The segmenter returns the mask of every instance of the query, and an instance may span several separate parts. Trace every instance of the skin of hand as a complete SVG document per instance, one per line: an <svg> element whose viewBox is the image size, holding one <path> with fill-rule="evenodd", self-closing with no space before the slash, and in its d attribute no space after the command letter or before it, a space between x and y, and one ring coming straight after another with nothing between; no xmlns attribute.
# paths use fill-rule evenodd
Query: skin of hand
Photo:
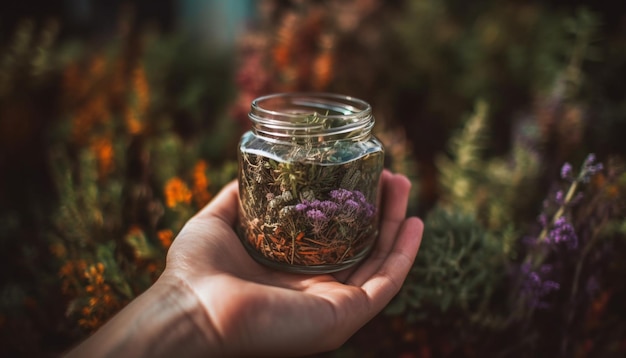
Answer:
<svg viewBox="0 0 626 358"><path fill-rule="evenodd" d="M423 223L416 217L405 218L411 183L403 175L395 175L385 170L381 177L382 196L379 238L373 251L360 265L334 274L308 275L281 272L260 265L248 255L233 229L238 215L238 191L236 182L229 183L211 203L190 219L174 241L168 253L165 271L152 287L132 302L92 336L71 352L69 356L136 356L299 356L317 353L338 348L360 328L382 310L399 290L413 263L419 248L423 231Z"/></svg>

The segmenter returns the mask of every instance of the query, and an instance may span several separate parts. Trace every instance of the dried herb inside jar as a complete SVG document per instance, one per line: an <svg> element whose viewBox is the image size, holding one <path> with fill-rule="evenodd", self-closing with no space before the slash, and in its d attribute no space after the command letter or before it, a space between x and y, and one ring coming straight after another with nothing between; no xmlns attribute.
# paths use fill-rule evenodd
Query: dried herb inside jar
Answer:
<svg viewBox="0 0 626 358"><path fill-rule="evenodd" d="M378 182L383 163L383 156L381 150L363 155L363 148L339 141L332 147L291 146L283 149L287 152L274 155L264 155L258 153L276 153L280 148L274 147L265 151L241 152L240 194L241 202L240 234L248 246L268 260L293 265L308 266L340 264L366 254L377 234L377 213L376 207ZM278 160L274 158L292 159L293 161Z"/></svg>

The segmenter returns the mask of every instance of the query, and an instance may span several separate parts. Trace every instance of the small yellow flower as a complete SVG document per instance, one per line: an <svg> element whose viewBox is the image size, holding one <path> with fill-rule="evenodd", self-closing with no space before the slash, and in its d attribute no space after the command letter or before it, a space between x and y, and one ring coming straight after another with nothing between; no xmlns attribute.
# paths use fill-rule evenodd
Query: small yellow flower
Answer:
<svg viewBox="0 0 626 358"><path fill-rule="evenodd" d="M90 307L94 307L96 306L98 302L98 298L96 297L91 297L89 300L89 305Z"/></svg>

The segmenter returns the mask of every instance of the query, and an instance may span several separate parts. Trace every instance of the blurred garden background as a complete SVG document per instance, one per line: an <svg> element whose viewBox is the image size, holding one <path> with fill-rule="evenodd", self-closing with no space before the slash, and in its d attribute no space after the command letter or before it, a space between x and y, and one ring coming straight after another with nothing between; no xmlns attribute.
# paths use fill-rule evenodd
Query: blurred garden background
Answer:
<svg viewBox="0 0 626 358"><path fill-rule="evenodd" d="M413 183L409 213L424 218L426 229L420 253L403 288L388 308L338 350L320 357L621 357L626 355L626 100L626 3L617 1L427 0L99 1L95 0L21 1L3 5L0 15L0 356L57 356L90 334L151 284L163 270L166 251L184 222L236 175L236 144L248 125L249 101L263 94L288 91L325 91L355 96L371 103L377 121L375 131L386 147L386 167L409 176Z"/></svg>

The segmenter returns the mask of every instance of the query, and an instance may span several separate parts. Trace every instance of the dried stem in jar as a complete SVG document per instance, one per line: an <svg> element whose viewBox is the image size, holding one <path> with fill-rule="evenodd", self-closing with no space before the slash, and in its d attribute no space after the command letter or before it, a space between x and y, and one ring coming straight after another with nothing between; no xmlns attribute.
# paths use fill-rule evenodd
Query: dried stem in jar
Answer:
<svg viewBox="0 0 626 358"><path fill-rule="evenodd" d="M353 154L338 150L317 151L299 146L297 156L307 161L284 162L256 153L242 152L240 177L241 211L239 233L249 246L266 258L276 262L304 266L340 264L368 250L377 233L376 194L383 159L381 152L370 153L348 162L342 156ZM315 161L325 161L331 164L319 164Z"/></svg>

